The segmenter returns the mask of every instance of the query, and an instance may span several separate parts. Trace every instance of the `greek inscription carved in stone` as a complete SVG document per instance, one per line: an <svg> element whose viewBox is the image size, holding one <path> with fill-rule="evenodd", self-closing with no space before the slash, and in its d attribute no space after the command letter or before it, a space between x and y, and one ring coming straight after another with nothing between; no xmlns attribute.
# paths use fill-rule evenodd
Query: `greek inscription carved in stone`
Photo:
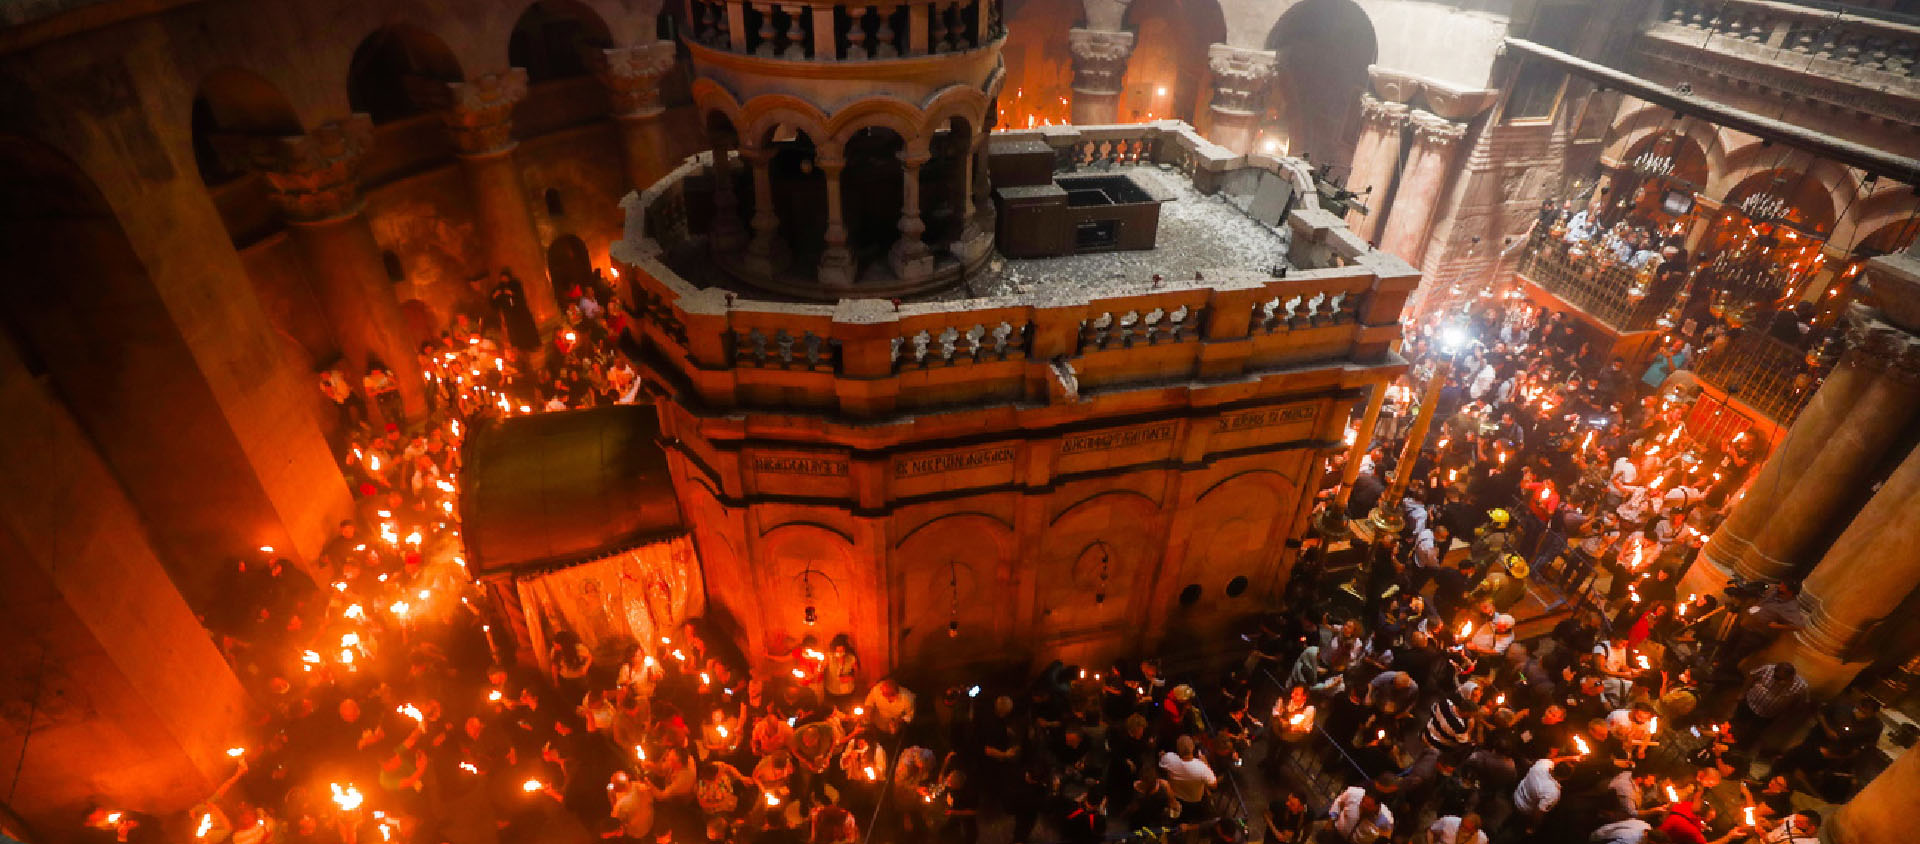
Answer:
<svg viewBox="0 0 1920 844"><path fill-rule="evenodd" d="M910 477L927 474L970 469L1013 462L1015 458L1015 447L1009 445L989 447L967 451L897 458L894 463L894 473L896 477Z"/></svg>
<svg viewBox="0 0 1920 844"><path fill-rule="evenodd" d="M1219 432L1239 431L1297 422L1313 420L1317 415L1316 408L1309 405L1269 408L1224 415L1219 419Z"/></svg>
<svg viewBox="0 0 1920 844"><path fill-rule="evenodd" d="M823 476L846 476L848 472L848 462L844 459L828 457L806 457L761 455L753 457L752 466L755 471L775 473Z"/></svg>
<svg viewBox="0 0 1920 844"><path fill-rule="evenodd" d="M1070 454L1127 447L1155 442L1173 440L1176 425L1172 422L1164 422L1153 426L1073 435L1063 438L1061 450L1062 454Z"/></svg>

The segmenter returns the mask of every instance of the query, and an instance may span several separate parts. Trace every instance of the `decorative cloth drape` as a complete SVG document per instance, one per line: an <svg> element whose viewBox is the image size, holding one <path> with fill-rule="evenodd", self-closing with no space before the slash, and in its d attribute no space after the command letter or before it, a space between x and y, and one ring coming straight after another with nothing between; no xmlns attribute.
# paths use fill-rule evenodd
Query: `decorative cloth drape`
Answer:
<svg viewBox="0 0 1920 844"><path fill-rule="evenodd" d="M572 630L593 651L596 661L610 663L618 660L625 645L635 642L644 643L651 652L662 635L672 636L684 620L701 615L704 609L704 589L699 563L690 537L684 535L597 560L553 571L515 576L515 584L525 618L532 651L543 668L547 667L550 638L560 630Z"/></svg>

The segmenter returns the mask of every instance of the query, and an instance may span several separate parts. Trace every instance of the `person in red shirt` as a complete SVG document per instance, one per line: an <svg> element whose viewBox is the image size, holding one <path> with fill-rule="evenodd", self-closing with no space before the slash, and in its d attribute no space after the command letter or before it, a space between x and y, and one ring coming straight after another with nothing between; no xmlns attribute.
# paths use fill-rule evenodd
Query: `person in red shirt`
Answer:
<svg viewBox="0 0 1920 844"><path fill-rule="evenodd" d="M1753 831L1751 827L1742 825L1736 826L1720 837L1710 841L1704 836L1715 816L1714 809L1702 802L1689 801L1674 804L1658 829L1674 844L1724 844L1749 837Z"/></svg>

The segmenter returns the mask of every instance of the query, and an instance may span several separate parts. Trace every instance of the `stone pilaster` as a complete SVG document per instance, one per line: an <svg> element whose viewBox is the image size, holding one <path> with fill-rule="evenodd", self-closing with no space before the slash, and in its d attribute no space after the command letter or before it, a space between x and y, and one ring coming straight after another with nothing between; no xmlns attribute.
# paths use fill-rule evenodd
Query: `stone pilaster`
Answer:
<svg viewBox="0 0 1920 844"><path fill-rule="evenodd" d="M364 217L357 178L359 162L371 143L371 120L365 115L353 115L347 119L326 123L306 135L279 139L260 162L272 199L289 222L292 236L306 258L318 301L341 353L355 372L363 372L370 361L377 360L393 370L408 416L425 410L425 397L419 377L412 377L414 355L407 340L403 320L378 246Z"/></svg>
<svg viewBox="0 0 1920 844"><path fill-rule="evenodd" d="M1450 120L1423 110L1413 110L1409 118L1414 137L1413 145L1400 175L1392 208L1380 238L1380 248L1418 267L1423 256L1427 239L1439 201L1458 160L1458 153L1466 133L1466 124Z"/></svg>
<svg viewBox="0 0 1920 844"><path fill-rule="evenodd" d="M1135 44L1135 34L1124 31L1105 31L1074 28L1069 30L1069 46L1073 59L1073 72L1071 118L1076 125L1096 125L1116 123L1118 119L1117 107L1128 60Z"/></svg>
<svg viewBox="0 0 1920 844"><path fill-rule="evenodd" d="M665 110L661 98L661 83L675 66L676 56L674 42L662 40L644 44L603 50L596 61L596 75L608 92L620 133L629 189L643 190L671 169L673 159L670 140L661 121Z"/></svg>
<svg viewBox="0 0 1920 844"><path fill-rule="evenodd" d="M544 250L534 226L527 192L513 154L518 143L512 137L512 110L527 96L527 74L523 68L510 68L504 72L482 76L470 82L448 83L451 105L441 114L452 135L473 198L490 274L507 268L524 284L530 309L537 323L550 323L561 315L547 272Z"/></svg>
<svg viewBox="0 0 1920 844"><path fill-rule="evenodd" d="M1258 113L1275 69L1276 54L1271 51L1246 49L1223 44L1214 44L1209 47L1208 58L1212 77L1212 96L1209 107L1211 123L1208 134L1211 141L1244 155L1252 150Z"/></svg>
<svg viewBox="0 0 1920 844"><path fill-rule="evenodd" d="M1346 189L1363 194L1369 212L1352 211L1347 218L1348 226L1358 237L1371 242L1379 234L1387 211L1386 205L1399 168L1402 141L1409 114L1408 107L1404 104L1380 100L1370 95L1362 95L1363 127L1355 149Z"/></svg>

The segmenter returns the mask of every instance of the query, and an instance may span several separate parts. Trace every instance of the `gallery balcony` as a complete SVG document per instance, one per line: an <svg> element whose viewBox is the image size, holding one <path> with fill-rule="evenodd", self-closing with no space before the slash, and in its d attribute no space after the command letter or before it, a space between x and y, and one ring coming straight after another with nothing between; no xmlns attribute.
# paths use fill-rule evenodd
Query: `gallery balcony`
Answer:
<svg viewBox="0 0 1920 844"><path fill-rule="evenodd" d="M1525 246L1517 274L1533 288L1529 294L1545 293L1565 308L1550 302L1542 302L1555 310L1573 310L1614 339L1658 331L1658 319L1672 306L1677 290L1660 291L1650 288L1651 273L1635 270L1625 265L1595 257L1592 253L1550 237L1537 236Z"/></svg>

